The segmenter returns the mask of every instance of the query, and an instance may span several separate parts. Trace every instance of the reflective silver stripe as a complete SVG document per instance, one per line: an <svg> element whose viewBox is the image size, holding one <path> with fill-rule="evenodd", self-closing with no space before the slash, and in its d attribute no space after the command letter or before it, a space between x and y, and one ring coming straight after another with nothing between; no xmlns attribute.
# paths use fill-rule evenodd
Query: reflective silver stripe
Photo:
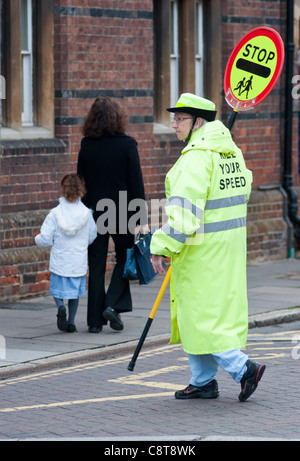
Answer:
<svg viewBox="0 0 300 461"><path fill-rule="evenodd" d="M164 233L168 235L172 238L179 242L184 243L188 235L184 233L182 233L173 228L168 224L166 224L162 226L161 229Z"/></svg>
<svg viewBox="0 0 300 461"><path fill-rule="evenodd" d="M248 195L245 194L241 195L229 197L228 197L212 200L207 200L205 207L205 210L210 210L228 207L240 205L248 203L247 202L247 196Z"/></svg>
<svg viewBox="0 0 300 461"><path fill-rule="evenodd" d="M246 226L246 217L238 217L240 218L236 218L228 220L218 222L210 223L205 223L204 226L204 233L212 233L216 232L229 230Z"/></svg>
<svg viewBox="0 0 300 461"><path fill-rule="evenodd" d="M180 206L185 209L191 211L191 212L196 218L201 219L203 214L203 210L195 205L189 200L183 197L177 196L171 196L168 200L166 204L166 206L171 205Z"/></svg>

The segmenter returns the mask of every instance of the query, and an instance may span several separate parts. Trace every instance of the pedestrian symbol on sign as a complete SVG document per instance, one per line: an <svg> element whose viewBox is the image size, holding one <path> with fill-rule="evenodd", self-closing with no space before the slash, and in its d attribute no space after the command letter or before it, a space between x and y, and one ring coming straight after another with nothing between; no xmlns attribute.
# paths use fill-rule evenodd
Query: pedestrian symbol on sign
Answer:
<svg viewBox="0 0 300 461"><path fill-rule="evenodd" d="M233 91L238 90L238 94L239 96L245 92L246 92L246 99L248 99L248 95L249 91L253 89L252 84L253 75L251 75L250 79L248 79L245 83L245 77L239 82L238 83L237 87Z"/></svg>

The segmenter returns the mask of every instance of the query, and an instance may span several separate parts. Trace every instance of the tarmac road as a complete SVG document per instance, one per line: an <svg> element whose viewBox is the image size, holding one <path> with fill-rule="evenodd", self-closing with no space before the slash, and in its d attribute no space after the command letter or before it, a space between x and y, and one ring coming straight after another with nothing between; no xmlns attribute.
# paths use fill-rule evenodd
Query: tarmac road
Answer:
<svg viewBox="0 0 300 461"><path fill-rule="evenodd" d="M140 440L175 441L178 445L180 441L241 440L300 440L300 422L298 393L300 373L300 320L295 322L250 329L246 352L251 358L267 365L266 371L256 391L247 402L241 403L237 398L241 387L220 369L217 378L220 389L220 398L213 400L199 400L179 401L174 399L174 391L187 385L190 376L187 358L180 345L163 345L142 349L132 374L126 369L132 354L119 354L99 359L84 361L46 370L42 370L5 378L0 381L1 394L0 413L0 439L5 440L101 440L103 450L119 446L116 442L129 444Z"/></svg>

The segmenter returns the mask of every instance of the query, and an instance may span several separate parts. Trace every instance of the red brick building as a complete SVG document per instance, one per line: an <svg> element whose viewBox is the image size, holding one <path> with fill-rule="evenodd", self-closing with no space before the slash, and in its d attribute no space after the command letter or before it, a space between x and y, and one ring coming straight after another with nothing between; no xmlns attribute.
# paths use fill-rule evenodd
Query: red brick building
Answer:
<svg viewBox="0 0 300 461"><path fill-rule="evenodd" d="M273 27L287 44L288 5L294 3L282 0L255 0L246 2L239 0L30 0L1 0L1 74L5 79L5 99L1 99L1 237L0 300L7 301L20 297L44 293L48 290L48 264L49 250L34 246L33 232L38 230L46 214L57 203L60 181L65 173L75 171L81 136L81 124L93 100L101 94L115 98L127 108L130 118L128 133L137 139L148 200L164 198L164 176L177 158L182 147L172 132L169 114L165 111L182 92L193 92L215 101L220 119L227 123L231 111L224 99L223 78L227 61L234 46L247 31L259 26ZM294 230L298 228L297 218L292 225L283 184L284 162L286 154L286 87L287 59L281 77L270 95L257 108L239 115L232 131L235 141L243 150L248 167L253 171L254 181L248 216L248 261L286 258L290 247L297 248ZM292 140L292 174L289 180L294 191L299 186L298 163L298 118L293 105ZM299 43L293 50L289 48L295 65ZM112 254L107 264L114 264Z"/></svg>

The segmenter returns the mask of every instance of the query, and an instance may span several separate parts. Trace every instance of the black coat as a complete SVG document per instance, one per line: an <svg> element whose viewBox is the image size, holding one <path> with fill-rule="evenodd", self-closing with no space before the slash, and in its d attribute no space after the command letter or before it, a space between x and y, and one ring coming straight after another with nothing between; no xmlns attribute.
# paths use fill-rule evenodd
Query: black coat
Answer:
<svg viewBox="0 0 300 461"><path fill-rule="evenodd" d="M134 199L141 199L145 200L145 194L142 174L136 140L125 134L119 134L114 136L105 135L99 138L83 138L81 142L81 146L78 157L77 169L77 173L84 179L87 191L86 195L82 200L85 205L93 210L95 219L102 213L96 211L96 206L99 200L104 199L109 199L113 201L116 207L117 223L118 228L119 207L124 207L124 201L119 202L119 191L127 191L127 209L130 201ZM134 212L127 212L128 219Z"/></svg>

